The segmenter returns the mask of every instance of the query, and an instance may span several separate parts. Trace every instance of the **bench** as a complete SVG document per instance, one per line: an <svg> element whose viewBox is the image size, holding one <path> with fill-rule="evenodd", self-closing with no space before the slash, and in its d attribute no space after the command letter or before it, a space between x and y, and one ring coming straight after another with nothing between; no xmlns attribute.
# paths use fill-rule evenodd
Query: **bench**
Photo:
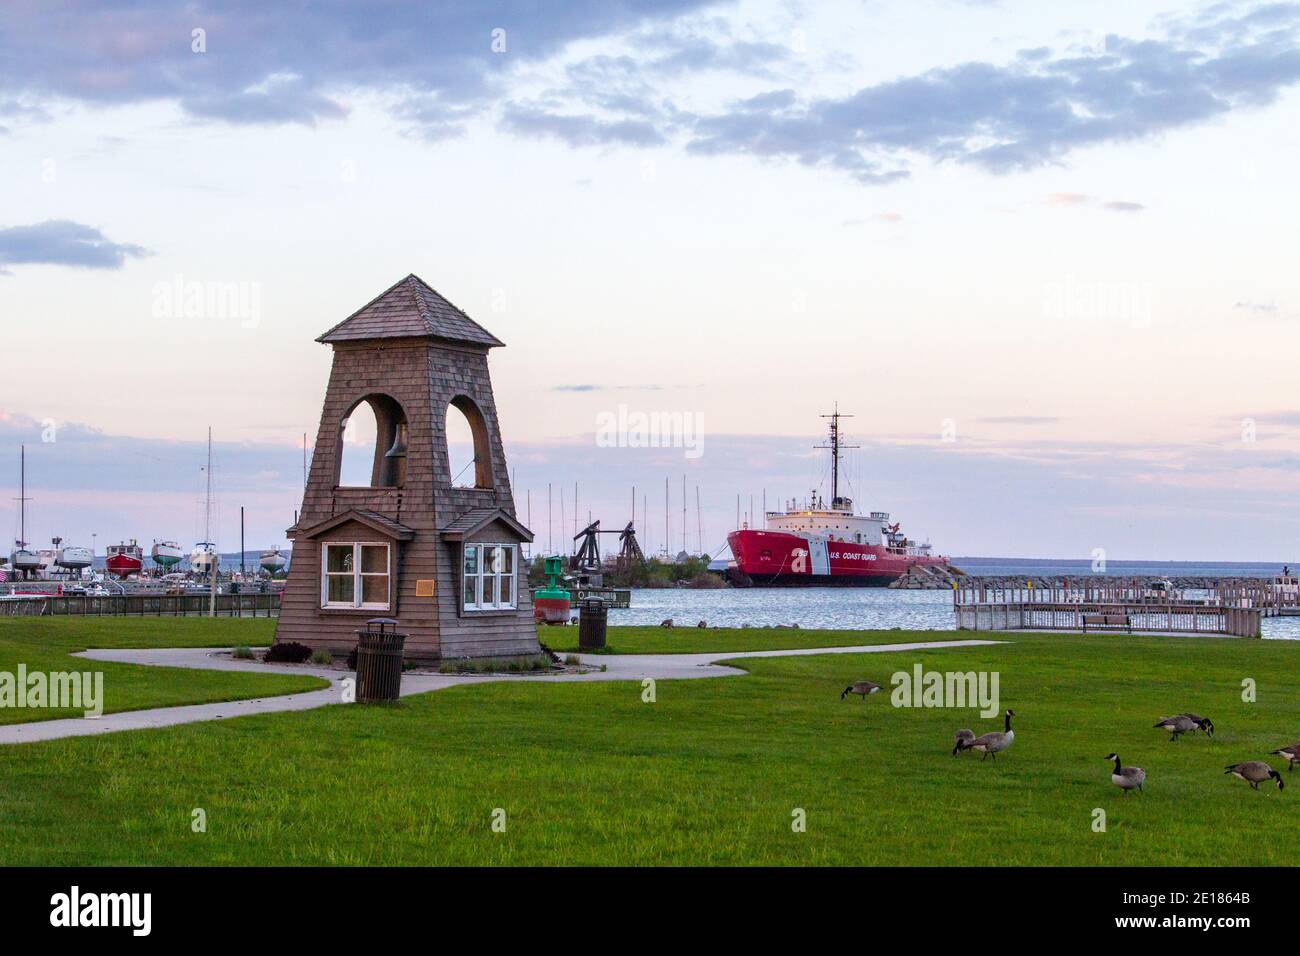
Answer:
<svg viewBox="0 0 1300 956"><path fill-rule="evenodd" d="M1130 617L1126 614L1100 613L1084 613L1082 616L1083 630L1086 634L1089 627L1098 628L1125 628L1131 635L1132 629Z"/></svg>

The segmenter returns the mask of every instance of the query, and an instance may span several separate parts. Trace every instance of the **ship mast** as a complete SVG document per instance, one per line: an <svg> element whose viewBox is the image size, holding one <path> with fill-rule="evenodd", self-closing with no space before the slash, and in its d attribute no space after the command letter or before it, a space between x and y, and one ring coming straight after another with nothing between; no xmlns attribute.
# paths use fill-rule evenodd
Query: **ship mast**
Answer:
<svg viewBox="0 0 1300 956"><path fill-rule="evenodd" d="M813 447L820 448L829 448L832 452L832 509L837 508L841 500L838 489L838 475L841 449L861 447L856 445L844 445L840 434L839 419L853 416L849 414L840 414L836 403L832 414L820 416L830 420L829 431L829 445L824 444Z"/></svg>

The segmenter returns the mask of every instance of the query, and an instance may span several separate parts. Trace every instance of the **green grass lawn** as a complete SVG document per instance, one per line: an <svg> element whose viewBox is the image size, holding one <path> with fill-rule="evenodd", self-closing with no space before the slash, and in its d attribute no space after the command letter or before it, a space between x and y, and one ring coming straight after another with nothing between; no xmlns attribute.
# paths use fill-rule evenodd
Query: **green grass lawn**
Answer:
<svg viewBox="0 0 1300 956"><path fill-rule="evenodd" d="M1294 865L1293 837L1300 787L1258 792L1221 773L1224 766L1300 740L1300 645L1286 642L1124 636L1016 635L1006 645L873 655L828 655L744 661L748 676L658 683L656 704L642 703L640 683L489 683L420 695L388 709L352 706L0 748L0 864L873 864ZM893 709L887 695L841 701L838 693L853 679L888 680L917 662L932 670L997 670L1003 706L1017 710L1017 744L995 762L950 755L952 732L961 725L984 731L1002 726L971 711ZM1219 736L1171 742L1151 726L1159 717L1185 708L1213 717ZM1111 785L1105 755L1112 750L1148 771L1147 793L1125 798ZM1241 680L1258 681L1258 703L1241 702ZM191 832L193 809L206 810L207 833ZM1107 811L1107 833L1092 832L1094 807ZM793 809L806 811L807 832L791 832ZM506 832L490 828L495 808L505 810Z"/></svg>
<svg viewBox="0 0 1300 956"><path fill-rule="evenodd" d="M832 630L781 628L718 628L639 626L620 626L607 628L607 647L600 653L621 654L640 654L720 652L852 646L925 641L966 639L975 635L953 632L916 631L899 629L885 630ZM578 626L562 626L538 627L539 638L557 653L578 652Z"/></svg>
<svg viewBox="0 0 1300 956"><path fill-rule="evenodd" d="M275 621L190 618L8 618L0 619L0 670L16 674L19 664L25 664L28 672L103 671L105 713L156 707L215 702L283 694L326 686L326 682L304 675L248 674L126 665L71 657L72 652L95 648L200 647L260 646L271 643ZM0 707L0 725L81 716L83 710Z"/></svg>

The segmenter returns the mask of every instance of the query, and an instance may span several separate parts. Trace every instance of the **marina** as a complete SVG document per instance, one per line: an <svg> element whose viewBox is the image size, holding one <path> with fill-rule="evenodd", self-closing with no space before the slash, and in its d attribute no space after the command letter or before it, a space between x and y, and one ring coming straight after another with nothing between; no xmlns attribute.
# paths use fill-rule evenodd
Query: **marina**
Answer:
<svg viewBox="0 0 1300 956"><path fill-rule="evenodd" d="M102 557L94 549L69 543L59 536L51 537L51 548L35 550L28 540L28 503L33 500L28 491L26 445L20 446L16 533L12 550L0 560L0 598L10 597L23 591L74 597L108 597L139 592L177 594L201 588L206 594L216 573L218 593L235 593L242 587L262 587L285 578L292 552L276 546L250 554L244 550L234 556L222 555L212 533L214 507L212 433L209 428L208 435L203 512L203 537L187 556L175 538L155 538L147 553L139 538L131 535L105 547ZM241 507L240 537L243 544L243 511Z"/></svg>

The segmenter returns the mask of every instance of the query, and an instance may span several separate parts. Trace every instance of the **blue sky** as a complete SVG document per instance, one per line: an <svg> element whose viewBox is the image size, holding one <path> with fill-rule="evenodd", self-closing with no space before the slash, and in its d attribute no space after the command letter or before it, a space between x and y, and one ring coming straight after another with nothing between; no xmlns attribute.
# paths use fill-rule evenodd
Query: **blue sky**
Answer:
<svg viewBox="0 0 1300 956"><path fill-rule="evenodd" d="M819 415L835 403L852 413L858 497L950 553L1072 557L1268 559L1295 556L1300 405L1293 382L1300 313L1294 258L1300 5L980 2L860 3L317 4L291 13L268 3L167 4L142 1L91 12L73 4L6 6L0 13L0 486L16 486L17 443L28 442L34 539L194 538L205 428L217 433L222 546L235 547L239 505L249 509L251 543L274 544L298 503L302 432L314 435L330 354L312 339L405 274L415 271L508 344L491 363L520 509L530 488L538 530L548 481L613 525L627 521L633 484L648 498L650 545L662 544L664 478L679 532L681 475L688 475L690 547L695 547L694 486L700 486L706 549L720 546L740 498L784 500L821 478ZM691 413L705 432L704 453L597 446L597 417L618 407ZM186 288L233 295L186 309ZM0 529L17 522L6 499Z"/></svg>

